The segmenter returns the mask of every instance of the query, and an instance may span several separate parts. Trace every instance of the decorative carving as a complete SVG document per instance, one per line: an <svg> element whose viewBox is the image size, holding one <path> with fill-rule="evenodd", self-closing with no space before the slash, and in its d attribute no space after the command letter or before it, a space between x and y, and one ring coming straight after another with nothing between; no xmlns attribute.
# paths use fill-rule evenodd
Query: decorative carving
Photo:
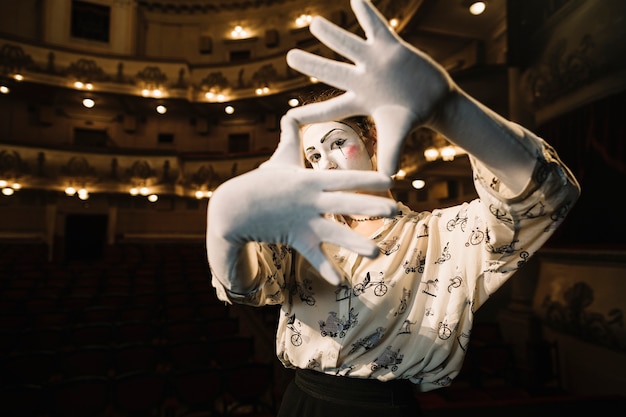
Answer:
<svg viewBox="0 0 626 417"><path fill-rule="evenodd" d="M16 178L28 173L28 165L22 161L20 154L16 151L0 150L0 176L5 177L9 177Z"/></svg>
<svg viewBox="0 0 626 417"><path fill-rule="evenodd" d="M524 75L523 84L527 102L537 107L541 107L554 101L561 96L578 88L589 82L594 75L595 64L590 56L595 44L590 35L586 35L581 40L577 48L570 52L567 51L567 41L561 40L549 54L546 60L538 65L529 69Z"/></svg>
<svg viewBox="0 0 626 417"><path fill-rule="evenodd" d="M214 92L223 91L229 88L229 83L226 77L220 72L212 72L205 77L201 82L201 85L204 90L212 91Z"/></svg>
<svg viewBox="0 0 626 417"><path fill-rule="evenodd" d="M215 187L222 182L221 178L216 174L211 164L207 167L208 166L203 165L195 172L191 175L189 179L190 183L198 187L204 186L208 189L211 189L211 186Z"/></svg>
<svg viewBox="0 0 626 417"><path fill-rule="evenodd" d="M276 68L272 64L268 64L261 67L258 71L253 74L252 79L255 87L265 87L269 85L269 83L278 80L279 77Z"/></svg>
<svg viewBox="0 0 626 417"><path fill-rule="evenodd" d="M619 308L612 308L607 315L588 310L589 306L593 304L594 298L593 288L585 282L577 282L564 291L564 303L551 299L550 295L546 296L541 307L545 309L545 323L549 326L558 331L569 334L588 342L616 350L626 352L626 338L623 330L624 324L624 311Z"/></svg>
<svg viewBox="0 0 626 417"><path fill-rule="evenodd" d="M156 176L155 170L151 168L149 162L145 160L136 160L127 171L128 175L132 178L143 180L146 180L152 177Z"/></svg>
<svg viewBox="0 0 626 417"><path fill-rule="evenodd" d="M162 72L160 68L156 66L148 66L141 71L137 73L137 78L139 82L143 87L152 89L161 87L166 83L167 79L166 74Z"/></svg>
<svg viewBox="0 0 626 417"><path fill-rule="evenodd" d="M29 55L25 54L22 48L18 46L9 44L4 44L0 49L0 65L1 73L3 74L20 72L22 69L26 69L33 66L33 60Z"/></svg>
<svg viewBox="0 0 626 417"><path fill-rule="evenodd" d="M80 178L85 179L91 177L95 177L96 171L94 167L90 165L86 158L82 156L75 156L71 157L67 164L60 168L60 172L65 175L76 178Z"/></svg>
<svg viewBox="0 0 626 417"><path fill-rule="evenodd" d="M98 66L94 60L84 59L80 59L75 62L69 65L66 71L66 74L74 77L79 80L87 82L98 81L106 81L110 78L104 73L103 69Z"/></svg>

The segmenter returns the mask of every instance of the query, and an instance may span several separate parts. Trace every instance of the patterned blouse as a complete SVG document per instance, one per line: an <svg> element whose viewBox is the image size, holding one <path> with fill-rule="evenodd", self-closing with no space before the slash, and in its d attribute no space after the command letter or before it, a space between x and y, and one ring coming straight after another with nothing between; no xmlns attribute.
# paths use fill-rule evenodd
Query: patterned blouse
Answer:
<svg viewBox="0 0 626 417"><path fill-rule="evenodd" d="M536 148L537 167L524 193L514 196L479 162L472 158L473 176L478 198L470 202L429 212L414 212L400 202L398 215L387 220L371 237L380 249L380 255L373 260L329 244L325 248L344 272L344 281L338 286L331 285L301 256L287 246L257 243L260 267L255 291L245 295L230 294L214 275L212 280L219 298L225 301L259 306L280 303L281 308L276 337L276 352L280 361L288 368L307 368L334 375L383 380L409 378L423 392L449 385L461 368L470 338L474 312L546 242L569 211L580 194L579 185L550 146L540 139L527 134ZM337 221L345 223L342 216L330 216Z"/></svg>

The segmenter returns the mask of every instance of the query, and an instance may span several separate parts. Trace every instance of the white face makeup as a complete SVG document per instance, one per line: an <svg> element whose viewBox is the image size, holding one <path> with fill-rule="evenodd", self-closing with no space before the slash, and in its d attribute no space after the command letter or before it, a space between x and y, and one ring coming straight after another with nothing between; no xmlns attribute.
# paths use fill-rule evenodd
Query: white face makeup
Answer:
<svg viewBox="0 0 626 417"><path fill-rule="evenodd" d="M342 123L333 121L313 124L306 127L303 132L302 137L305 156L314 169L330 169L373 170L373 164L365 144L357 132L347 125Z"/></svg>

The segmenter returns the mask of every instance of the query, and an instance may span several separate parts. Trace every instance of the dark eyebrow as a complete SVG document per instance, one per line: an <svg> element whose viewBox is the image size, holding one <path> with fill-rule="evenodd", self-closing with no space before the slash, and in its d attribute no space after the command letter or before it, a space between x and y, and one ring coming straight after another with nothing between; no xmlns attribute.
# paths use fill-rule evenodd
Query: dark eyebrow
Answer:
<svg viewBox="0 0 626 417"><path fill-rule="evenodd" d="M320 139L320 143L323 144L328 137L335 131L343 131L342 129L338 128L334 128L328 132ZM311 146L307 148L306 147L305 151L313 150L316 148L313 146Z"/></svg>
<svg viewBox="0 0 626 417"><path fill-rule="evenodd" d="M320 143L322 143L323 144L328 137L329 136L335 131L339 130L342 131L342 129L336 128L328 132L321 138Z"/></svg>

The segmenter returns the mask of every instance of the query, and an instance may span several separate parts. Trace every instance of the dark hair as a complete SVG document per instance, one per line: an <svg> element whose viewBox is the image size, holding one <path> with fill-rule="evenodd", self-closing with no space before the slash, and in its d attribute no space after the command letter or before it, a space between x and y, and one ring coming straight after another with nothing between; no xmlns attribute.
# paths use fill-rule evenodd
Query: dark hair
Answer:
<svg viewBox="0 0 626 417"><path fill-rule="evenodd" d="M362 136L367 139L376 139L376 133L373 119L369 116L354 116L338 121L346 123L353 128L357 128ZM300 98L301 105L303 105L322 102L342 95L346 91L331 87L322 90L312 91L307 95Z"/></svg>

